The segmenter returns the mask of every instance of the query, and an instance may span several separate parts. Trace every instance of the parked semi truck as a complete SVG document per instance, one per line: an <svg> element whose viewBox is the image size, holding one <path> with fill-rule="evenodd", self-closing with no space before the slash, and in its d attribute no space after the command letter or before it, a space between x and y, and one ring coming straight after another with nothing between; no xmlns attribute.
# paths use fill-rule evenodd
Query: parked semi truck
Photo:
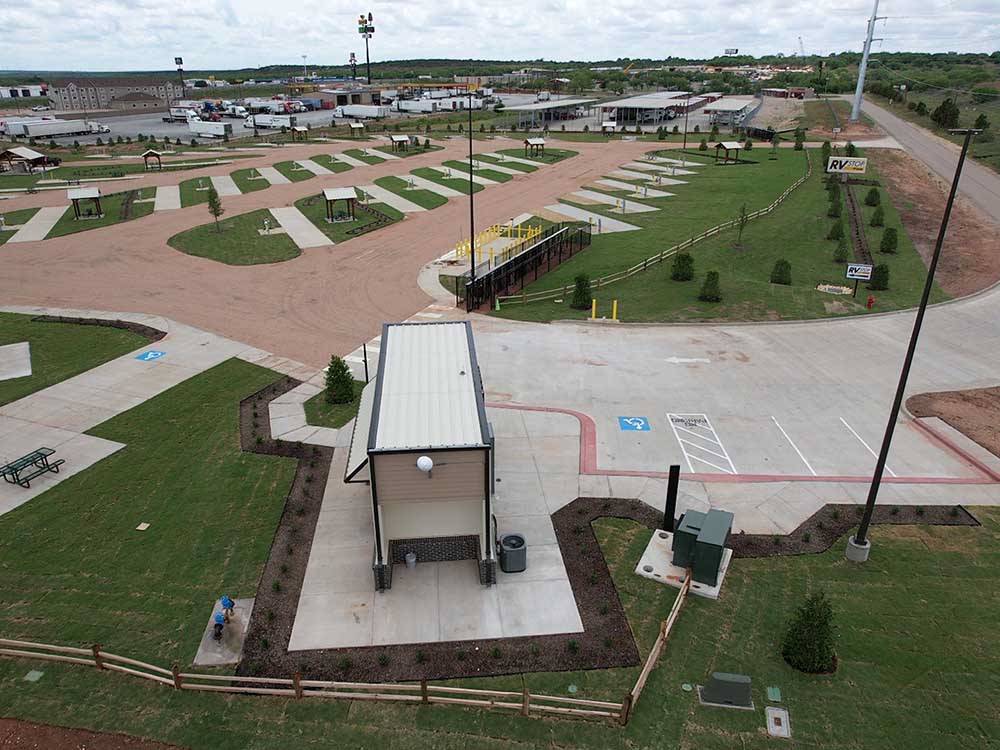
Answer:
<svg viewBox="0 0 1000 750"><path fill-rule="evenodd" d="M387 106L373 105L344 105L334 109L334 115L338 117L370 118L384 118L391 116L391 108Z"/></svg>
<svg viewBox="0 0 1000 750"><path fill-rule="evenodd" d="M198 137L220 138L232 135L232 123L204 121L197 119L193 119L188 122L190 132L194 135Z"/></svg>
<svg viewBox="0 0 1000 750"><path fill-rule="evenodd" d="M222 113L223 116L229 118L235 118L244 119L250 114L245 107L233 104L229 104Z"/></svg>
<svg viewBox="0 0 1000 750"><path fill-rule="evenodd" d="M51 138L111 132L109 127L97 122L81 120L49 120L40 122L28 122L18 125L10 134L15 135L22 135L28 137L46 137ZM21 130L20 134L17 129Z"/></svg>
<svg viewBox="0 0 1000 750"><path fill-rule="evenodd" d="M186 122L194 118L198 118L198 111L187 107L171 107L166 115L162 118L163 122Z"/></svg>
<svg viewBox="0 0 1000 750"><path fill-rule="evenodd" d="M246 117L244 124L244 128L273 129L279 129L282 127L290 128L296 125L297 118L290 115L278 115L256 114Z"/></svg>

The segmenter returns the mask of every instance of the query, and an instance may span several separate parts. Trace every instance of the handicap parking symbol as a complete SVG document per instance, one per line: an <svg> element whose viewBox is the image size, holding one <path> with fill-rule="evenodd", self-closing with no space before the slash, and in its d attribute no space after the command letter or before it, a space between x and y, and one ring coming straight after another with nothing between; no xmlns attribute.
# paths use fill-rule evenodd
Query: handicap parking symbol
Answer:
<svg viewBox="0 0 1000 750"><path fill-rule="evenodd" d="M622 431L651 431L651 426L649 421L646 417L631 416L619 416L618 419L619 426Z"/></svg>
<svg viewBox="0 0 1000 750"><path fill-rule="evenodd" d="M156 360L165 356L167 352L156 350L150 350L140 354L135 357L137 360L149 362L150 361Z"/></svg>

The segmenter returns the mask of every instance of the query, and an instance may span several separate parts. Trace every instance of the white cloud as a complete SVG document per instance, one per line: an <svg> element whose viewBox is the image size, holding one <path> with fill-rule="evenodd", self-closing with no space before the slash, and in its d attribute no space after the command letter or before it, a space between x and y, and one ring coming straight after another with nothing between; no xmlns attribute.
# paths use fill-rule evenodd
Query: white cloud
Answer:
<svg viewBox="0 0 1000 750"><path fill-rule="evenodd" d="M840 6L817 13L817 2L766 0L752 3L724 0L709 4L688 1L657 3L641 0L381 0L367 5L341 0L277 3L270 0L142 0L25 0L0 6L0 27L5 31L0 64L9 69L145 70L170 68L174 55L183 55L188 69L223 69L296 62L306 53L310 63L343 64L352 50L363 57L364 43L355 32L358 9L368 6L374 14L376 33L371 43L373 60L433 57L495 59L597 60L624 57L709 57L733 46L749 54L794 53L801 34L808 54L860 49L871 4L866 0L845 0ZM999 45L1000 29L995 0L970 0L959 5L952 0L887 0L878 11L889 19L879 24L876 49L926 51L991 51Z"/></svg>

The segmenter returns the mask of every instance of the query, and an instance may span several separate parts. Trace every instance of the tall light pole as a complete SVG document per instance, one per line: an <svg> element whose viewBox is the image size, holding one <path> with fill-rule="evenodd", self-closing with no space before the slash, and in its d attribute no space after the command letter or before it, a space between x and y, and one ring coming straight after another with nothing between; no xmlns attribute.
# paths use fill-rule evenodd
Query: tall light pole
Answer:
<svg viewBox="0 0 1000 750"><path fill-rule="evenodd" d="M303 62L303 82L305 82L307 75L307 63L306 65L307 57L306 53L301 55Z"/></svg>
<svg viewBox="0 0 1000 750"><path fill-rule="evenodd" d="M868 22L867 33L863 49L862 59L859 67L857 84L850 119L851 123L859 121L866 73L873 35L876 23L878 19L877 14L879 0L875 0L872 15Z"/></svg>
<svg viewBox="0 0 1000 750"><path fill-rule="evenodd" d="M367 82L370 87L371 84L371 76L369 46L369 40L375 32L375 28L373 24L373 17L371 11L367 15L361 14L358 20L358 31L365 41L367 76Z"/></svg>
<svg viewBox="0 0 1000 750"><path fill-rule="evenodd" d="M474 285L476 274L475 237L474 208L473 152L473 125L472 108L473 92L471 88L468 91L469 100L468 107L469 116L468 121L469 167L469 199L470 233L470 253L471 257L470 272L470 281Z"/></svg>
<svg viewBox="0 0 1000 750"><path fill-rule="evenodd" d="M682 149L686 151L686 144L688 124L688 118L690 99L691 94L688 91L686 99L685 113L684 128L684 136Z"/></svg>
<svg viewBox="0 0 1000 750"><path fill-rule="evenodd" d="M174 60L176 66L179 78L181 90L181 98L183 99L185 95L185 89L183 75L183 61L182 57L175 57Z"/></svg>
<svg viewBox="0 0 1000 750"><path fill-rule="evenodd" d="M973 136L982 131L972 128L951 130L956 134L964 134L964 141L953 179L933 253L929 266L922 295L915 319L879 454L877 460L864 511L857 533L849 539L845 557L856 562L863 562L868 559L871 545L867 536L891 443L928 301L933 285L934 278L965 159Z"/></svg>

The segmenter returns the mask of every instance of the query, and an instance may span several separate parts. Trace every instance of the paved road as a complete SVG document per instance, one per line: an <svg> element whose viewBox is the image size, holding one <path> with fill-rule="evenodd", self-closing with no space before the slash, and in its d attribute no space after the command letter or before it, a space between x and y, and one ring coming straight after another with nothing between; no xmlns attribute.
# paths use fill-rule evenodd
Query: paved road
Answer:
<svg viewBox="0 0 1000 750"><path fill-rule="evenodd" d="M960 151L959 147L919 126L907 122L886 109L866 100L863 109L874 121L902 144L904 148L940 177L950 184ZM993 220L1000 223L1000 175L972 160L968 160L963 168L960 184L960 193Z"/></svg>

